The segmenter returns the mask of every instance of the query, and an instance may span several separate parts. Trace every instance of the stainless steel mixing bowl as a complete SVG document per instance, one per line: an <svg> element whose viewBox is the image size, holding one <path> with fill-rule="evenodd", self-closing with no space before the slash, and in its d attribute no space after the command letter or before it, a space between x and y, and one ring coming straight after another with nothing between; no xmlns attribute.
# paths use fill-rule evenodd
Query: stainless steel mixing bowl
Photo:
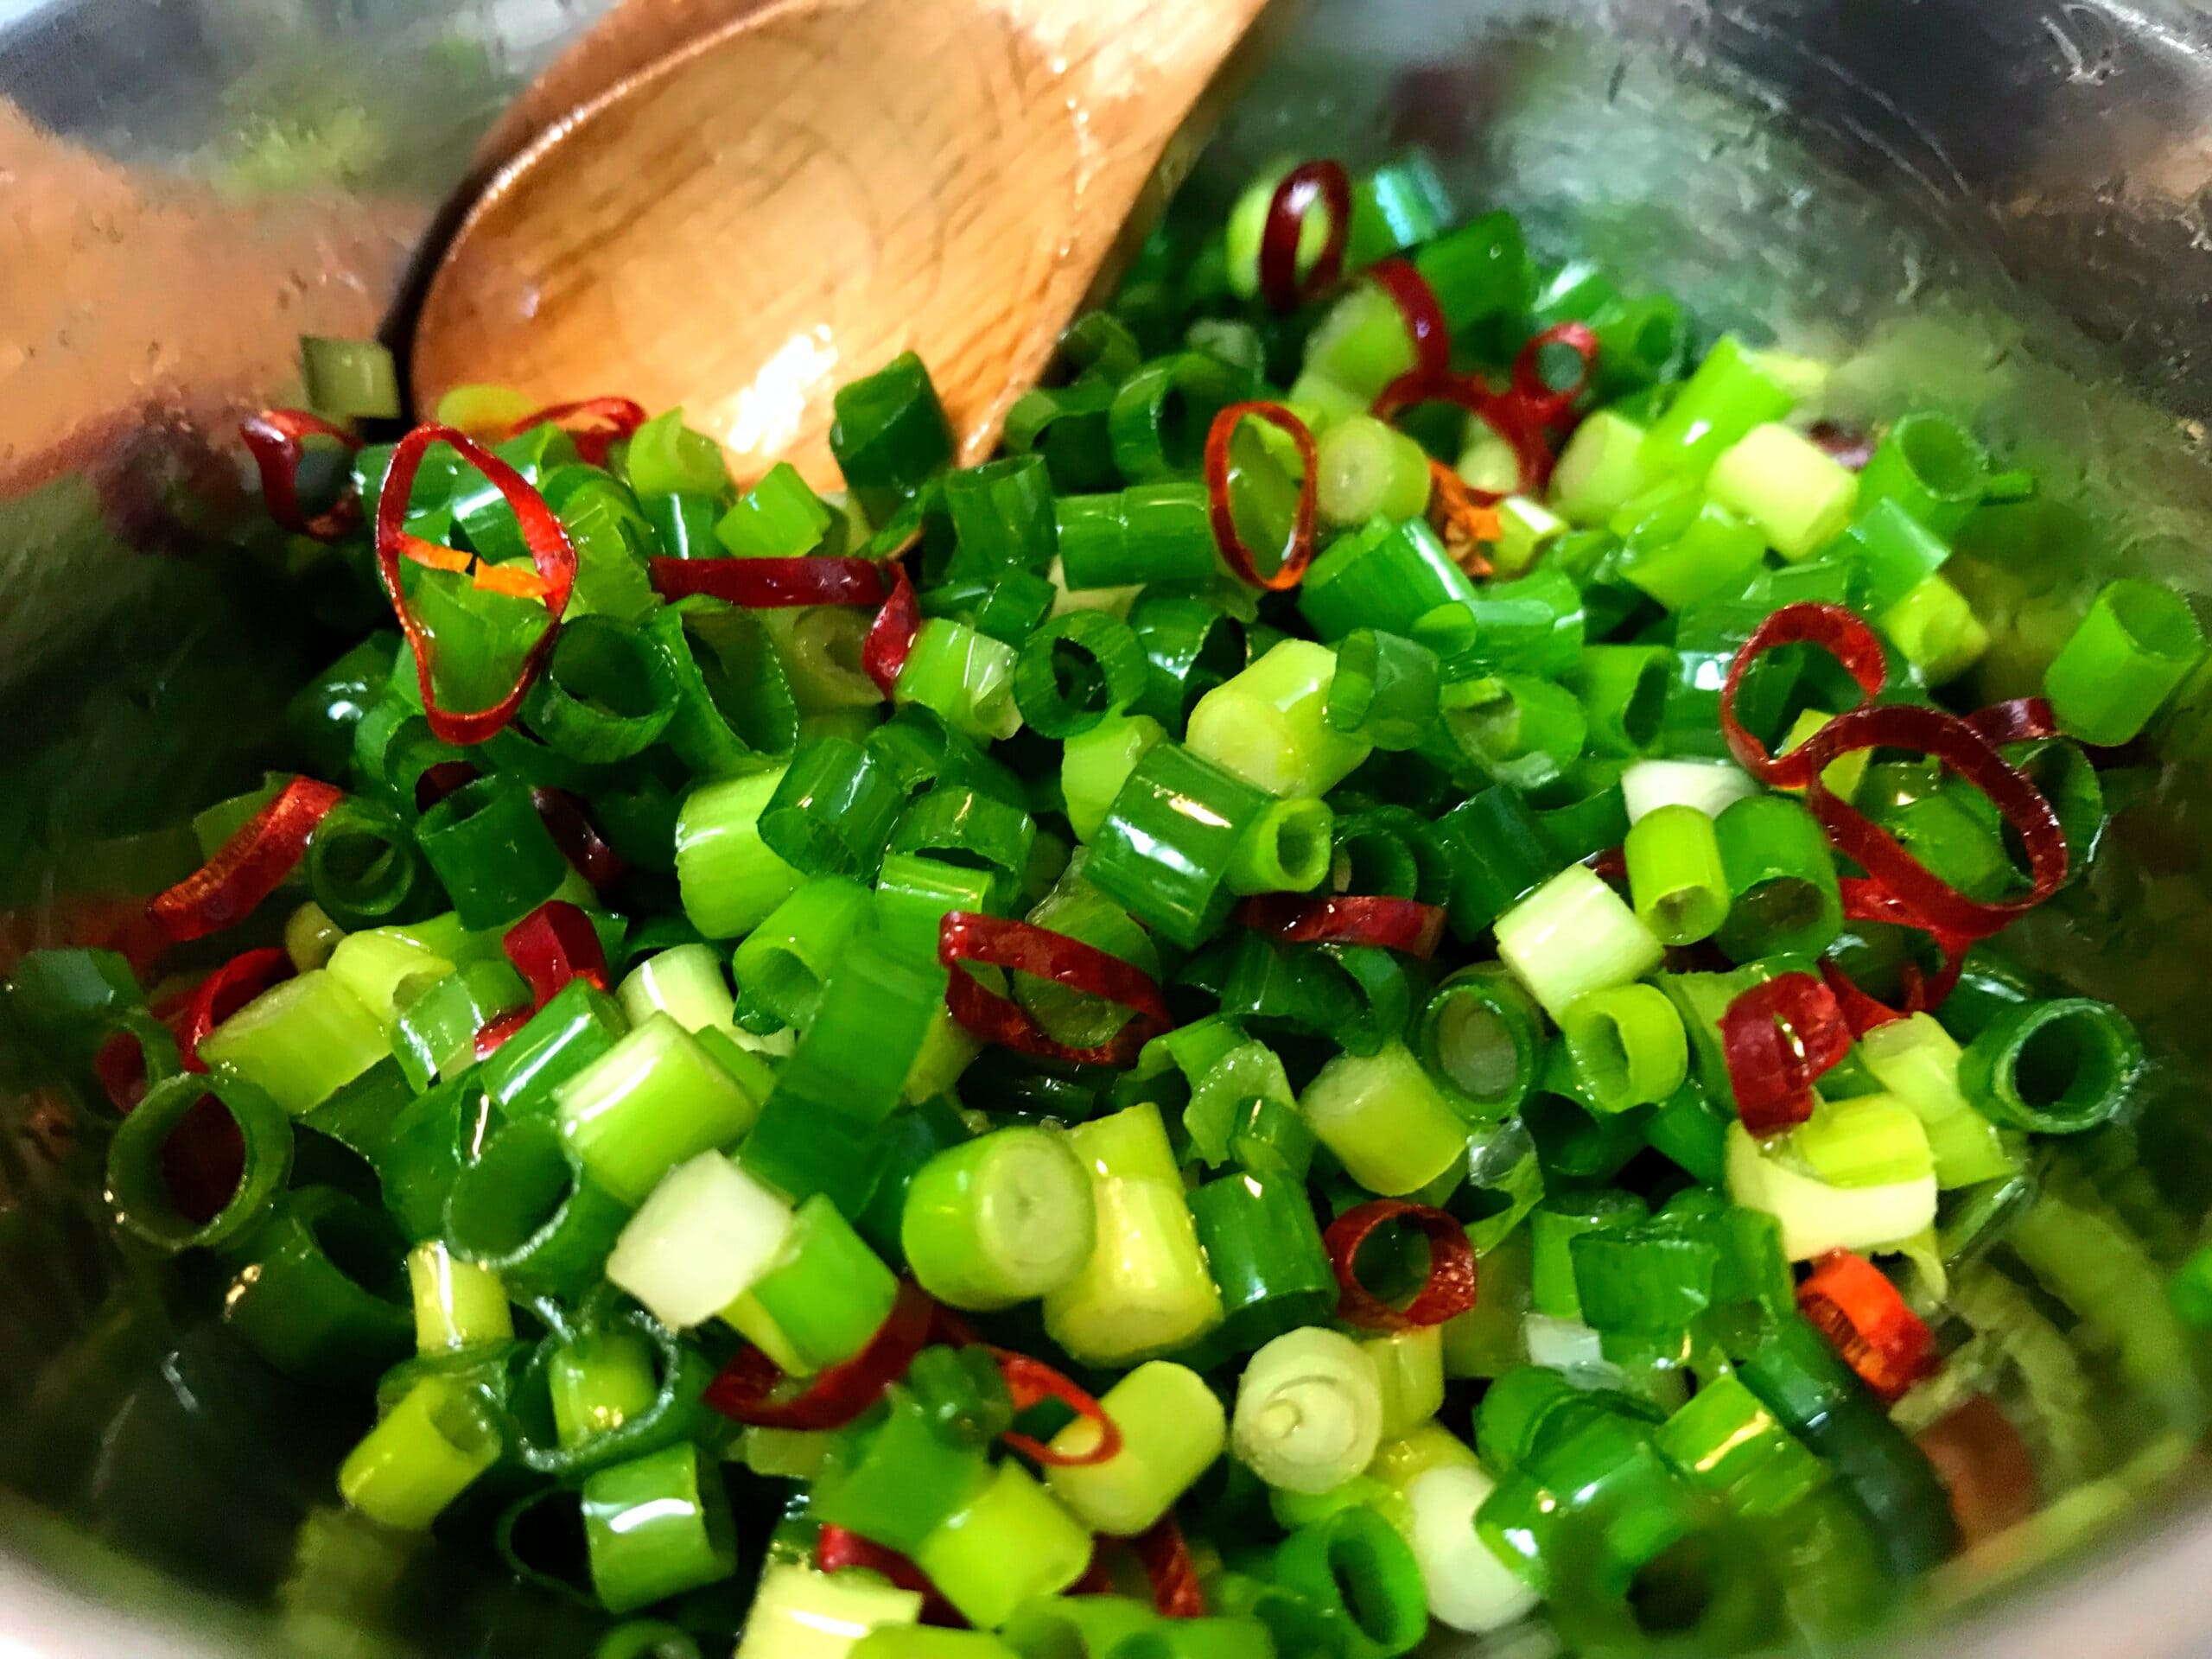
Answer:
<svg viewBox="0 0 2212 1659"><path fill-rule="evenodd" d="M2202 591L2212 543L2212 20L2171 0L1324 0L1295 19L1211 149L1173 160L1216 194L1261 156L1321 144L1359 158L1415 141L1436 153L1464 200L1517 208L1548 251L1577 250L1691 300L1705 319L1836 359L1838 413L1875 418L1910 400L1963 410L2046 478L2032 558L1965 563L2005 640L1986 671L1993 696L2028 685L2094 576L2126 568ZM0 951L99 926L173 848L152 830L257 769L293 650L293 599L228 542L250 499L224 418L287 392L293 336L376 327L481 136L516 88L592 22L603 0L0 0ZM567 1653L588 1624L557 1601L363 1540L328 1505L345 1413L243 1361L219 1329L184 1328L105 1242L96 1193L96 1137L0 1033L0 1655ZM2164 1332L2097 1397L2108 1459L2036 1522L1952 1570L1883 1651L2152 1659L2212 1649L2212 1512L2195 1446L2204 1398L2180 1337ZM2194 1246L2212 1190L2206 842L2212 726L2186 715L2164 729L2095 880L2034 941L2056 972L2135 1012L2162 1057L2138 1115L2080 1148L2075 1179L2150 1276Z"/></svg>

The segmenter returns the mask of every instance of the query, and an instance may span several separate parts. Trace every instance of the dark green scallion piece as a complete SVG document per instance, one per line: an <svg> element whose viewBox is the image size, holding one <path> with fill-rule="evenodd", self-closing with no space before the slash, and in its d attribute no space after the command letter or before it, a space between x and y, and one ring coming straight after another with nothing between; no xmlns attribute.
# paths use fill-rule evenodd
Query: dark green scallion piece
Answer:
<svg viewBox="0 0 2212 1659"><path fill-rule="evenodd" d="M1052 620L1021 644L1014 678L1014 696L1027 725L1044 737L1063 740L1090 729L1108 715L1126 712L1146 688L1148 667L1142 645L1126 625L1101 612L1077 611Z"/></svg>
<svg viewBox="0 0 2212 1659"><path fill-rule="evenodd" d="M450 896L463 926L474 931L499 928L514 923L552 895L569 874L569 867L536 810L528 787L508 772L500 772L463 785L429 810L416 829L417 845Z"/></svg>
<svg viewBox="0 0 2212 1659"><path fill-rule="evenodd" d="M1187 352L1154 359L1135 371L1118 387L1109 413L1109 433L1116 465L1130 483L1141 484L1196 475L1201 469L1208 432L1220 410L1247 395L1247 386L1236 371L1211 353Z"/></svg>
<svg viewBox="0 0 2212 1659"><path fill-rule="evenodd" d="M657 670L653 647L638 630L607 616L587 615L569 622L563 629L544 668L525 696L524 714L532 731L556 753L583 764L605 765L633 757L658 740L674 717L678 700L677 686Z"/></svg>
<svg viewBox="0 0 2212 1659"><path fill-rule="evenodd" d="M880 524L934 476L951 466L955 448L951 430L928 371L916 353L908 351L874 373L847 384L836 393L830 442L848 484L873 522Z"/></svg>
<svg viewBox="0 0 2212 1659"><path fill-rule="evenodd" d="M865 878L872 874L905 799L905 791L869 749L842 737L823 736L802 743L760 818L760 839L788 864L805 875L844 874Z"/></svg>

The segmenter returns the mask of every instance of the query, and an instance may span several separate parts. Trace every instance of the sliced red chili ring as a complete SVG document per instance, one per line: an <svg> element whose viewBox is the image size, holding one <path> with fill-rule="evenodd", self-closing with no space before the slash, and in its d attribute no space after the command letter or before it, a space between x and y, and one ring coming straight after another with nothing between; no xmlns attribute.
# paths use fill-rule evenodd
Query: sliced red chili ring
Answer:
<svg viewBox="0 0 2212 1659"><path fill-rule="evenodd" d="M526 1025L537 1011L531 1007L518 1007L495 1016L479 1030L474 1040L474 1053L479 1061L486 1060Z"/></svg>
<svg viewBox="0 0 2212 1659"><path fill-rule="evenodd" d="M531 788L531 798L539 816L565 859L594 888L603 888L622 874L626 866L593 823L584 802L568 791L543 785ZM442 763L449 766L466 763Z"/></svg>
<svg viewBox="0 0 2212 1659"><path fill-rule="evenodd" d="M1586 861L1592 871L1610 886L1624 891L1628 881L1624 845L1604 849L1590 857Z"/></svg>
<svg viewBox="0 0 2212 1659"><path fill-rule="evenodd" d="M274 985L293 976L295 966L286 950L270 946L244 952L213 970L196 987L181 1011L175 1028L181 1062L186 1071L202 1073L208 1069L197 1055L200 1042L219 1025Z"/></svg>
<svg viewBox="0 0 2212 1659"><path fill-rule="evenodd" d="M1318 451L1312 431L1297 415L1283 405L1265 400L1234 404L1220 411L1209 431L1203 462L1213 532L1223 557L1241 581L1265 591L1287 591L1301 581L1315 554L1319 478ZM1231 497L1231 441L1246 418L1263 419L1288 435L1298 450L1303 471L1291 534L1275 571L1262 576L1236 523Z"/></svg>
<svg viewBox="0 0 2212 1659"><path fill-rule="evenodd" d="M1463 1224L1443 1211L1397 1199L1378 1199L1351 1208L1337 1217L1325 1232L1323 1241L1340 1287L1339 1319L1365 1329L1395 1332L1441 1324L1472 1308L1477 1301L1478 1267ZM1421 1287L1404 1308L1396 1307L1377 1297L1357 1278L1357 1265L1361 1249L1385 1224L1408 1225L1422 1234L1429 1248L1428 1270Z"/></svg>
<svg viewBox="0 0 2212 1659"><path fill-rule="evenodd" d="M990 1351L1009 1392L1017 1415L1047 1400L1058 1401L1099 1427L1098 1443L1080 1455L1063 1453L1027 1434L1010 1431L1001 1437L1009 1447L1049 1467L1090 1466L1110 1459L1122 1451L1122 1435L1117 1425L1096 1398L1049 1364L1017 1352L994 1347Z"/></svg>
<svg viewBox="0 0 2212 1659"><path fill-rule="evenodd" d="M1900 904L1917 925L1948 944L1986 938L2050 898L2064 884L2069 867L2068 847L2056 811L2029 777L2012 766L1961 718L1916 704L1866 705L1832 719L1788 759L1808 756L1806 803L1840 853L1860 866L1884 899ZM2031 891L2022 899L1995 902L1974 901L1935 875L1888 832L1827 789L1822 775L1827 764L1843 755L1871 748L1894 748L1931 756L1985 795L2019 836L2029 860ZM1860 888L1855 877L1847 883L1847 901Z"/></svg>
<svg viewBox="0 0 2212 1659"><path fill-rule="evenodd" d="M1409 260L1393 257L1378 263L1363 274L1387 294L1400 311L1414 349L1415 361L1411 373L1437 378L1450 373L1451 332L1433 288Z"/></svg>
<svg viewBox="0 0 2212 1659"><path fill-rule="evenodd" d="M1440 940L1446 913L1442 908L1408 899L1376 896L1313 897L1290 893L1272 893L1246 898L1235 913L1243 925L1289 943L1319 943L1375 946L1403 951L1424 960L1432 957Z"/></svg>
<svg viewBox="0 0 2212 1659"><path fill-rule="evenodd" d="M898 1587L922 1595L921 1622L943 1626L965 1627L968 1622L960 1617L919 1567L906 1556L842 1527L824 1522L818 1530L813 1562L817 1571L827 1573L854 1567L878 1573Z"/></svg>
<svg viewBox="0 0 2212 1659"><path fill-rule="evenodd" d="M425 713L434 735L444 742L467 747L486 741L511 721L551 651L574 588L578 558L566 529L547 503L512 466L466 435L450 427L429 423L410 431L397 447L378 501L375 539L379 576L413 652ZM548 624L524 655L509 692L486 709L464 711L448 710L437 702L434 673L435 642L407 602L400 569L402 559L429 545L406 531L405 521L416 476L430 446L446 442L495 487L512 509L543 591L539 595L548 613Z"/></svg>
<svg viewBox="0 0 2212 1659"><path fill-rule="evenodd" d="M1932 1332L1906 1304L1890 1280L1862 1256L1839 1249L1821 1256L1811 1274L1796 1287L1799 1313L1817 1328L1850 1367L1885 1404L1895 1403L1914 1383L1939 1368L1940 1360Z"/></svg>
<svg viewBox="0 0 2212 1659"><path fill-rule="evenodd" d="M243 919L282 884L301 861L315 827L345 796L331 785L296 777L232 836L200 870L149 901L148 917L164 929L172 942L181 943L207 937Z"/></svg>
<svg viewBox="0 0 2212 1659"><path fill-rule="evenodd" d="M1953 1515L1968 1548L2030 1519L2037 1509L2037 1477L2033 1457L2016 1427L1987 1394L1976 1394L1915 1437L1915 1444L1928 1459L1947 1490Z"/></svg>
<svg viewBox="0 0 2212 1659"><path fill-rule="evenodd" d="M1765 783L1783 788L1804 788L1821 769L1813 760L1815 744L1809 741L1783 755L1770 755L1761 742L1742 725L1736 709L1743 682L1752 665L1769 651L1793 644L1811 644L1830 653L1852 677L1862 692L1861 709L1880 692L1886 681L1887 669L1880 640L1862 620L1840 606L1806 601L1782 607L1766 618L1737 652L1722 688L1719 702L1721 729L1732 755L1744 768Z"/></svg>
<svg viewBox="0 0 2212 1659"><path fill-rule="evenodd" d="M1341 162L1323 157L1300 164L1285 175L1270 200L1262 231L1258 262L1259 291L1269 308L1287 314L1334 284L1341 276L1351 226L1352 200L1350 176ZM1310 271L1301 279L1298 268L1306 217L1318 206L1328 212L1327 238Z"/></svg>
<svg viewBox="0 0 2212 1659"><path fill-rule="evenodd" d="M1993 747L2000 748L2014 743L2039 741L2060 734L2053 708L2044 697L2022 697L1990 705L1966 718L1967 725Z"/></svg>
<svg viewBox="0 0 2212 1659"><path fill-rule="evenodd" d="M1723 1051L1739 1116L1746 1130L1758 1136L1771 1135L1808 1120L1814 1109L1813 1082L1840 1062L1850 1048L1853 1036L1834 995L1822 981L1802 972L1778 976L1742 993L1732 1001L1719 1021Z"/></svg>
<svg viewBox="0 0 2212 1659"><path fill-rule="evenodd" d="M854 1359L819 1373L795 1389L772 1360L750 1344L739 1352L707 1388L702 1397L709 1406L735 1421L750 1426L798 1429L840 1428L866 1411L903 1374L930 1335L934 1303L910 1281L902 1281L893 1310L866 1348Z"/></svg>
<svg viewBox="0 0 2212 1659"><path fill-rule="evenodd" d="M575 904L558 899L544 902L507 931L502 938L503 950L531 990L536 1005L540 1008L570 982L580 977L603 993L610 989L610 976L602 944L588 916Z"/></svg>
<svg viewBox="0 0 2212 1659"><path fill-rule="evenodd" d="M889 697L905 666L919 629L921 619L918 596L904 564L896 559L887 562L892 588L864 639L861 652L861 667L886 697Z"/></svg>
<svg viewBox="0 0 2212 1659"><path fill-rule="evenodd" d="M1129 1546L1141 1565L1153 1593L1155 1609L1162 1617L1171 1618L1197 1618L1205 1616L1205 1599L1196 1567L1176 1517L1171 1513L1146 1532L1129 1541Z"/></svg>
<svg viewBox="0 0 2212 1659"><path fill-rule="evenodd" d="M1131 1065L1145 1042L1173 1025L1158 984L1141 969L1081 941L1025 922L957 910L945 914L940 927L938 960L950 970L946 1003L957 1021L981 1038L1021 1052L1081 1064L1122 1065ZM1128 1007L1138 1016L1109 1044L1081 1050L1055 1042L1015 1001L993 992L960 968L963 963L980 963L1030 974Z"/></svg>
<svg viewBox="0 0 2212 1659"><path fill-rule="evenodd" d="M363 442L349 431L303 410L272 408L251 416L241 423L240 435L257 466L265 503L271 518L285 530L326 542L340 539L360 521L360 503L350 488L337 502L320 514L308 517L298 498L298 472L303 457L305 439L315 435L337 441L350 452L359 452Z"/></svg>
<svg viewBox="0 0 2212 1659"><path fill-rule="evenodd" d="M647 411L638 402L624 397L606 396L545 407L515 423L505 434L510 439L542 424L556 424L574 439L579 458L591 465L604 465L613 443L632 435L647 419Z"/></svg>
<svg viewBox="0 0 2212 1659"><path fill-rule="evenodd" d="M825 605L870 606L882 603L893 589L882 563L867 557L811 556L683 559L655 556L650 563L655 589L669 600L702 595L748 609L767 609Z"/></svg>
<svg viewBox="0 0 2212 1659"><path fill-rule="evenodd" d="M1600 345L1594 332L1580 321L1567 321L1549 327L1526 341L1516 356L1511 372L1512 396L1519 406L1517 412L1538 426L1556 425L1569 415L1577 401L1589 390L1594 378ZM1572 387L1553 388L1543 373L1543 353L1554 346L1564 346L1573 351L1580 360L1580 372Z"/></svg>

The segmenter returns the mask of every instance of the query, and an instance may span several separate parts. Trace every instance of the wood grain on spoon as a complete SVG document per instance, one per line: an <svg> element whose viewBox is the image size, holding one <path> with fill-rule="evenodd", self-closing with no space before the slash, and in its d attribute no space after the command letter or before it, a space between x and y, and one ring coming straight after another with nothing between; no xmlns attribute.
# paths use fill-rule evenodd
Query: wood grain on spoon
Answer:
<svg viewBox="0 0 2212 1659"><path fill-rule="evenodd" d="M498 177L463 224L425 298L412 359L418 401L467 381L502 381L547 402L618 392L656 408L683 405L691 423L721 438L742 478L788 457L818 485L836 481L825 440L835 386L912 347L929 363L969 461L989 452L1008 405L1046 365L1056 335L1091 286L1165 149L1265 5L1262 0L789 0L696 41L555 126Z"/></svg>

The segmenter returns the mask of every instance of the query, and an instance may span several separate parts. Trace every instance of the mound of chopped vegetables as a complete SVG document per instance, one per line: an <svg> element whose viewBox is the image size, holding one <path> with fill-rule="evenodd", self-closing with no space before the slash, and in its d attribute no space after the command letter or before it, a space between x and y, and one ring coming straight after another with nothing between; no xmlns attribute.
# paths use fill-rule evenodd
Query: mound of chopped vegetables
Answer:
<svg viewBox="0 0 2212 1659"><path fill-rule="evenodd" d="M619 1618L606 1652L683 1654L742 1630L742 1659L1367 1659L1540 1618L1586 1652L1674 1637L1707 1654L1850 1627L2034 1499L2030 1437L1989 1395L1945 1377L1945 1347L2037 1319L1984 1279L1949 1306L1946 1268L2012 1223L2033 1142L2107 1123L2127 1104L2142 1049L2120 1011L2035 982L1986 943L2082 874L2106 817L2098 766L2145 730L2205 653L2187 604L2146 582L2107 586L2029 700L1977 709L1959 690L1989 638L1944 564L1974 515L2033 490L1950 417L1917 413L1866 435L1817 425L1820 365L1696 334L1674 302L1534 263L1506 214L1458 225L1419 161L1357 178L1325 160L1271 171L1196 248L1164 238L1010 416L1001 457L963 471L925 365L909 356L843 389L833 439L849 493L824 497L785 465L739 490L710 439L615 396L543 410L475 387L404 431L374 348L315 345L310 402L246 423L269 510L319 571L379 590L396 623L348 648L288 709L300 772L201 816L206 868L152 900L126 952L51 950L22 963L10 1002L111 1109L111 1208L137 1246L213 1262L224 1322L274 1367L376 1399L337 1490L361 1516L483 1550Z"/></svg>

